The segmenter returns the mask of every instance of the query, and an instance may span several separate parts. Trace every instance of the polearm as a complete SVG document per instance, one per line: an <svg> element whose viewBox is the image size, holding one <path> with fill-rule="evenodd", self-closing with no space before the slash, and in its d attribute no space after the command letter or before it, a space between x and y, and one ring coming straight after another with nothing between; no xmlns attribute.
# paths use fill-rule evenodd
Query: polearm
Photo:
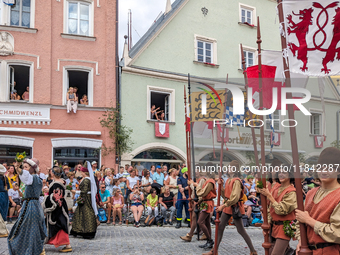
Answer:
<svg viewBox="0 0 340 255"><path fill-rule="evenodd" d="M187 167L188 169L188 180L192 179L191 178L191 173L192 167L191 162L191 142L190 144L191 138L190 134L192 130L191 118L192 114L191 109L191 89L190 78L190 74L188 74L188 84L189 102L189 106L190 126L188 134L188 147L187 158L189 159ZM189 209L188 209L190 216L190 226L191 224L192 214L193 210L191 200L192 200L191 195L191 190L190 185L188 189L189 199L188 197Z"/></svg>
<svg viewBox="0 0 340 255"><path fill-rule="evenodd" d="M216 255L218 254L217 245L216 246L218 239L218 230L220 222L219 218L219 214L220 213L216 212L215 227L215 242L213 254ZM223 125L222 130L220 157L220 169L224 168L223 167L223 151L224 143L225 129L225 125ZM224 120L225 116L226 107L227 97L227 88L225 91L225 96L224 105L222 105L222 117ZM221 187L223 184L218 186L217 203L217 207L221 206L220 205L221 189ZM222 171L219 171L219 179L222 179ZM227 77L226 84L228 84L228 75ZM214 139L214 137L211 138Z"/></svg>
<svg viewBox="0 0 340 255"><path fill-rule="evenodd" d="M259 160L258 156L257 143L255 133L255 129L252 124L251 128L252 138L253 142L254 152L255 161L256 165L258 168L259 170ZM246 63L243 49L243 45L241 44L240 46L242 62L243 74L244 74L245 86L247 92L248 86L248 80L246 70ZM250 111L249 112L252 114Z"/></svg>
<svg viewBox="0 0 340 255"><path fill-rule="evenodd" d="M267 199L267 197L261 194L261 203L263 206L263 214L264 222L261 227L262 227L264 235L264 242L262 245L265 250L265 255L269 255L269 250L271 246L271 244L269 241L269 232L270 226L268 223ZM258 24L257 31L258 56L259 83L260 99L260 109L263 110L263 100L262 81L263 83L262 76L262 66L261 47L262 39L261 41L260 20L258 16L257 20ZM260 128L261 146L261 163L262 167L265 166L265 151L264 130L264 126L263 117L261 114L260 119L262 120L262 124ZM266 188L266 177L264 173L263 174L263 170L261 167L261 180L263 184L263 188Z"/></svg>
<svg viewBox="0 0 340 255"><path fill-rule="evenodd" d="M298 209L304 211L303 197L302 190L299 162L298 148L296 130L294 121L290 121L289 124L292 151L293 163L295 167L294 175L295 179L295 183ZM298 254L301 255L312 255L312 251L308 248L307 235L307 230L305 224L300 223L300 232L301 246L300 250ZM283 58L283 63L286 80L285 78L285 87L291 88L291 83L289 66L284 57ZM284 32L286 29L284 21L284 15L283 11L282 0L278 0L279 21L282 26ZM290 120L295 120L294 113L293 105L288 103L288 115ZM285 36L281 35L281 39L282 51L287 50L287 42ZM292 99L292 94L287 92L287 99Z"/></svg>

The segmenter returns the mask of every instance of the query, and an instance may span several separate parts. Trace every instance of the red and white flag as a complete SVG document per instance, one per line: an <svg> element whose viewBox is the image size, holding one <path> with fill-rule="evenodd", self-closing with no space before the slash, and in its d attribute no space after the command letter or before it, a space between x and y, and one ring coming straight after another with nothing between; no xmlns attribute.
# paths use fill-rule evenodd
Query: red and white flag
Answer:
<svg viewBox="0 0 340 255"><path fill-rule="evenodd" d="M314 137L315 143L315 147L318 148L322 148L323 146L324 136L316 136Z"/></svg>
<svg viewBox="0 0 340 255"><path fill-rule="evenodd" d="M288 49L285 52L288 57L290 69L290 72L304 74L310 76L328 76L340 74L340 21L340 2L335 0L283 0L284 19L286 31L280 31L286 36Z"/></svg>
<svg viewBox="0 0 340 255"><path fill-rule="evenodd" d="M273 88L277 88L278 93L277 96L277 104L276 109L281 111L281 89L283 84L280 82L276 82L275 79L276 70L276 66L272 66L262 65L262 83L263 103L263 107L269 109L273 106ZM256 92L260 93L259 84L259 76L258 65L252 66L247 68L248 86L253 89L253 94ZM294 106L294 110L300 110L295 105ZM292 98L297 98L296 96Z"/></svg>
<svg viewBox="0 0 340 255"><path fill-rule="evenodd" d="M169 138L169 123L159 122L155 122L155 136L158 137Z"/></svg>
<svg viewBox="0 0 340 255"><path fill-rule="evenodd" d="M280 133L274 132L276 133L271 132L271 138L272 144L276 146L280 146ZM274 135L274 139L273 137Z"/></svg>

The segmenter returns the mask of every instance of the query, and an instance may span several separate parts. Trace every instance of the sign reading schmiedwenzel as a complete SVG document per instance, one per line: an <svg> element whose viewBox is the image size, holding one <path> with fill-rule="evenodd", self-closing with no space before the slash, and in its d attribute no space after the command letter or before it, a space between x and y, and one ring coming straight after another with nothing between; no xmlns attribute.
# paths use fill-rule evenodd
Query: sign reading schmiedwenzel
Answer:
<svg viewBox="0 0 340 255"><path fill-rule="evenodd" d="M45 121L49 122L50 120L50 106L40 105L30 105L23 103L3 103L5 104L0 104L0 121Z"/></svg>
<svg viewBox="0 0 340 255"><path fill-rule="evenodd" d="M8 110L0 110L0 115L7 116L34 116L41 117L43 116L41 111L22 111L16 110L18 111Z"/></svg>

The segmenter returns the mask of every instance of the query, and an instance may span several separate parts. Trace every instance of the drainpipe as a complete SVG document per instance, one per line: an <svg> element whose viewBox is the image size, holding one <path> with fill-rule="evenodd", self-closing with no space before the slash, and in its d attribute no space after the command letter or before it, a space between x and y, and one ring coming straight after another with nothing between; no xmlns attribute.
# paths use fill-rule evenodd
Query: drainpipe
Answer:
<svg viewBox="0 0 340 255"><path fill-rule="evenodd" d="M337 143L337 148L339 148L339 116L340 110L338 110L337 113L336 117L337 123L337 131L336 129L337 134L337 138L336 145Z"/></svg>
<svg viewBox="0 0 340 255"><path fill-rule="evenodd" d="M119 9L119 0L116 0L116 24L115 31L116 29L115 38L115 56L116 62L115 60L116 78L116 109L118 109L119 114L120 112L120 71L119 60L119 56L118 51L119 53L118 46L118 31L119 25L118 27ZM117 158L119 159L114 161L118 161L118 165L120 165L120 157ZM115 158L116 160L117 155L117 151L115 151L116 155ZM119 119L119 123L120 125L120 121ZM118 169L119 171L119 166Z"/></svg>

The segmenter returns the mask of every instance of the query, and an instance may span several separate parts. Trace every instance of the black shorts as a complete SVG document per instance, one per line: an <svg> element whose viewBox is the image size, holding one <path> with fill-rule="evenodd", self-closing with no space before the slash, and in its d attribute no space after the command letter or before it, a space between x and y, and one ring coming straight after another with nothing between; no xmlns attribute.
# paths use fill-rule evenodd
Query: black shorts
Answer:
<svg viewBox="0 0 340 255"><path fill-rule="evenodd" d="M17 207L18 205L21 206L21 202L20 199L14 199L12 200L16 203ZM12 203L9 203L10 208L11 207L15 207L11 205L13 204Z"/></svg>

